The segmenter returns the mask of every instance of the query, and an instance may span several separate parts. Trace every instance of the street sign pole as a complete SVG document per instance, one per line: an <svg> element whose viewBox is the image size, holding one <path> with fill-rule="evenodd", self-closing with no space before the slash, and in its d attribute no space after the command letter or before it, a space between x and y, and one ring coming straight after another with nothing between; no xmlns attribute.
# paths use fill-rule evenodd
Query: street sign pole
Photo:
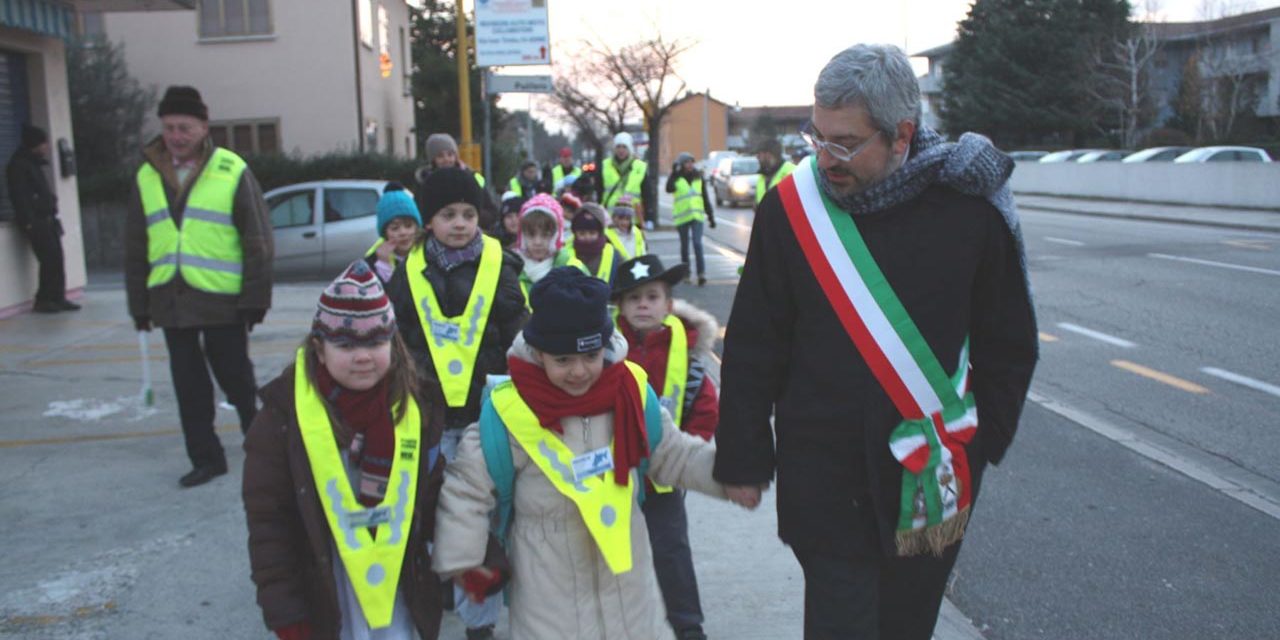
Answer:
<svg viewBox="0 0 1280 640"><path fill-rule="evenodd" d="M492 175L491 140L491 97L489 92L492 81L492 73L489 67L485 67L482 76L482 95L484 99L483 111L484 113L482 150L483 154L483 167L484 177L491 182L495 181Z"/></svg>

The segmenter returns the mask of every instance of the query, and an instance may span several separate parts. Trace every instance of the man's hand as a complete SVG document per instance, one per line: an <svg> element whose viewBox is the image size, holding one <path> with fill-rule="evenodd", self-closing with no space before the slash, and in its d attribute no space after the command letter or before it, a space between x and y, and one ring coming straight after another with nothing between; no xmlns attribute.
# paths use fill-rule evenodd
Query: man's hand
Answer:
<svg viewBox="0 0 1280 640"><path fill-rule="evenodd" d="M133 318L135 329L140 332L150 332L152 328L151 320L149 316L138 316Z"/></svg>
<svg viewBox="0 0 1280 640"><path fill-rule="evenodd" d="M729 500L736 504L749 510L753 510L759 506L763 491L767 489L769 485L766 483L762 485L726 485L725 490Z"/></svg>
<svg viewBox="0 0 1280 640"><path fill-rule="evenodd" d="M240 309L238 312L242 323L245 324L247 330L251 333L254 326L263 322L267 311L266 309Z"/></svg>

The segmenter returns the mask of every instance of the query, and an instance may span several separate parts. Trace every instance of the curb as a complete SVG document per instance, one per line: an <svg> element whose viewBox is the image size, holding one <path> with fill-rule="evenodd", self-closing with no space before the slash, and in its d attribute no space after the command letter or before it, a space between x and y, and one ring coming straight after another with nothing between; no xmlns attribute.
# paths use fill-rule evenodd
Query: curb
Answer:
<svg viewBox="0 0 1280 640"><path fill-rule="evenodd" d="M1018 209L1088 216L1092 217L1167 223L1219 228L1268 232L1280 232L1280 226L1269 226L1227 222L1165 217L1161 216L1138 214L1125 214L1101 212L1033 204L1022 204L1017 204Z"/></svg>

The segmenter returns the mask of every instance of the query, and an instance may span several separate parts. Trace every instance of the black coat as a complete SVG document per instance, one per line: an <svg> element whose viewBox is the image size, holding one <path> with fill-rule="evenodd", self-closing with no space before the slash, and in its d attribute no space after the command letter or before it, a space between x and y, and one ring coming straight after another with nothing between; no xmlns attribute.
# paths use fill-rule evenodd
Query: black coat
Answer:
<svg viewBox="0 0 1280 640"><path fill-rule="evenodd" d="M522 259L505 250L495 298L492 305L478 354L467 405L463 408L447 408L445 416L446 428L461 428L478 420L480 411L479 397L487 375L506 373L506 353L526 320L525 300L518 279L523 267ZM399 330L416 362L422 379L438 385L438 379L416 307L422 302L413 298L405 272L406 261L400 261L386 288L395 308ZM479 269L479 259L456 267L447 273L428 262L423 272L434 291L444 313L451 317L461 315L464 311Z"/></svg>
<svg viewBox="0 0 1280 640"><path fill-rule="evenodd" d="M775 189L767 194L756 215L744 272L734 300L725 343L715 479L728 484L762 484L777 476L779 535L788 544L851 552L859 508L874 508L881 550L892 555L903 471L888 449L888 436L902 418L847 335L805 259ZM966 336L970 339L971 385L979 412L979 430L968 447L975 495L986 462L998 463L1012 441L1037 357L1037 333L1034 316L1013 238L999 211L986 201L934 186L910 203L854 219L874 258L949 376L954 371ZM775 415L777 446L769 421Z"/></svg>
<svg viewBox="0 0 1280 640"><path fill-rule="evenodd" d="M57 197L50 185L43 168L48 162L29 149L19 148L12 156L6 168L6 181L9 197L15 211L15 222L20 229L26 229L33 224L56 224L57 212Z"/></svg>

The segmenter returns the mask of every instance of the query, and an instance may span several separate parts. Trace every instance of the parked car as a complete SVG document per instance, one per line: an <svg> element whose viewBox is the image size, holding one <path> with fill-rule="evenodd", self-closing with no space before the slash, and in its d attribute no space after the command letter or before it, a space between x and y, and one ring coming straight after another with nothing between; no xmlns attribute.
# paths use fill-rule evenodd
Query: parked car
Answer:
<svg viewBox="0 0 1280 640"><path fill-rule="evenodd" d="M759 162L755 157L745 156L730 158L725 158L720 161L719 170L713 183L715 191L714 195L717 205L742 206L749 207L754 205L756 184L759 176Z"/></svg>
<svg viewBox="0 0 1280 640"><path fill-rule="evenodd" d="M335 276L353 261L362 257L378 238L376 227L376 205L387 182L372 180L329 180L296 184L274 189L265 194L275 243L274 267L276 276L300 278L305 277L326 280Z"/></svg>
<svg viewBox="0 0 1280 640"><path fill-rule="evenodd" d="M700 170L704 172L709 180L714 179L715 174L721 160L727 158L739 156L737 152L728 150L717 150L709 153L708 157L699 163Z"/></svg>
<svg viewBox="0 0 1280 640"><path fill-rule="evenodd" d="M1135 152L1125 157L1121 162L1130 163L1153 162L1172 162L1174 159L1192 149L1194 147L1184 146L1163 146L1159 147L1154 147Z"/></svg>
<svg viewBox="0 0 1280 640"><path fill-rule="evenodd" d="M1034 162L1039 160L1050 153L1046 151L1030 150L1022 150L1020 151L1013 151L1008 153L1008 156L1015 161L1029 161Z"/></svg>
<svg viewBox="0 0 1280 640"><path fill-rule="evenodd" d="M1078 163L1112 162L1120 161L1130 152L1123 150L1100 150L1087 153L1079 157L1076 161Z"/></svg>
<svg viewBox="0 0 1280 640"><path fill-rule="evenodd" d="M1097 149L1069 149L1050 153L1040 158L1038 162L1045 163L1055 163L1074 162L1082 156L1090 152L1101 151Z"/></svg>
<svg viewBox="0 0 1280 640"><path fill-rule="evenodd" d="M1265 150L1253 147L1231 146L1212 146L1193 149L1177 157L1173 162L1180 163L1229 162L1271 162L1271 159Z"/></svg>

